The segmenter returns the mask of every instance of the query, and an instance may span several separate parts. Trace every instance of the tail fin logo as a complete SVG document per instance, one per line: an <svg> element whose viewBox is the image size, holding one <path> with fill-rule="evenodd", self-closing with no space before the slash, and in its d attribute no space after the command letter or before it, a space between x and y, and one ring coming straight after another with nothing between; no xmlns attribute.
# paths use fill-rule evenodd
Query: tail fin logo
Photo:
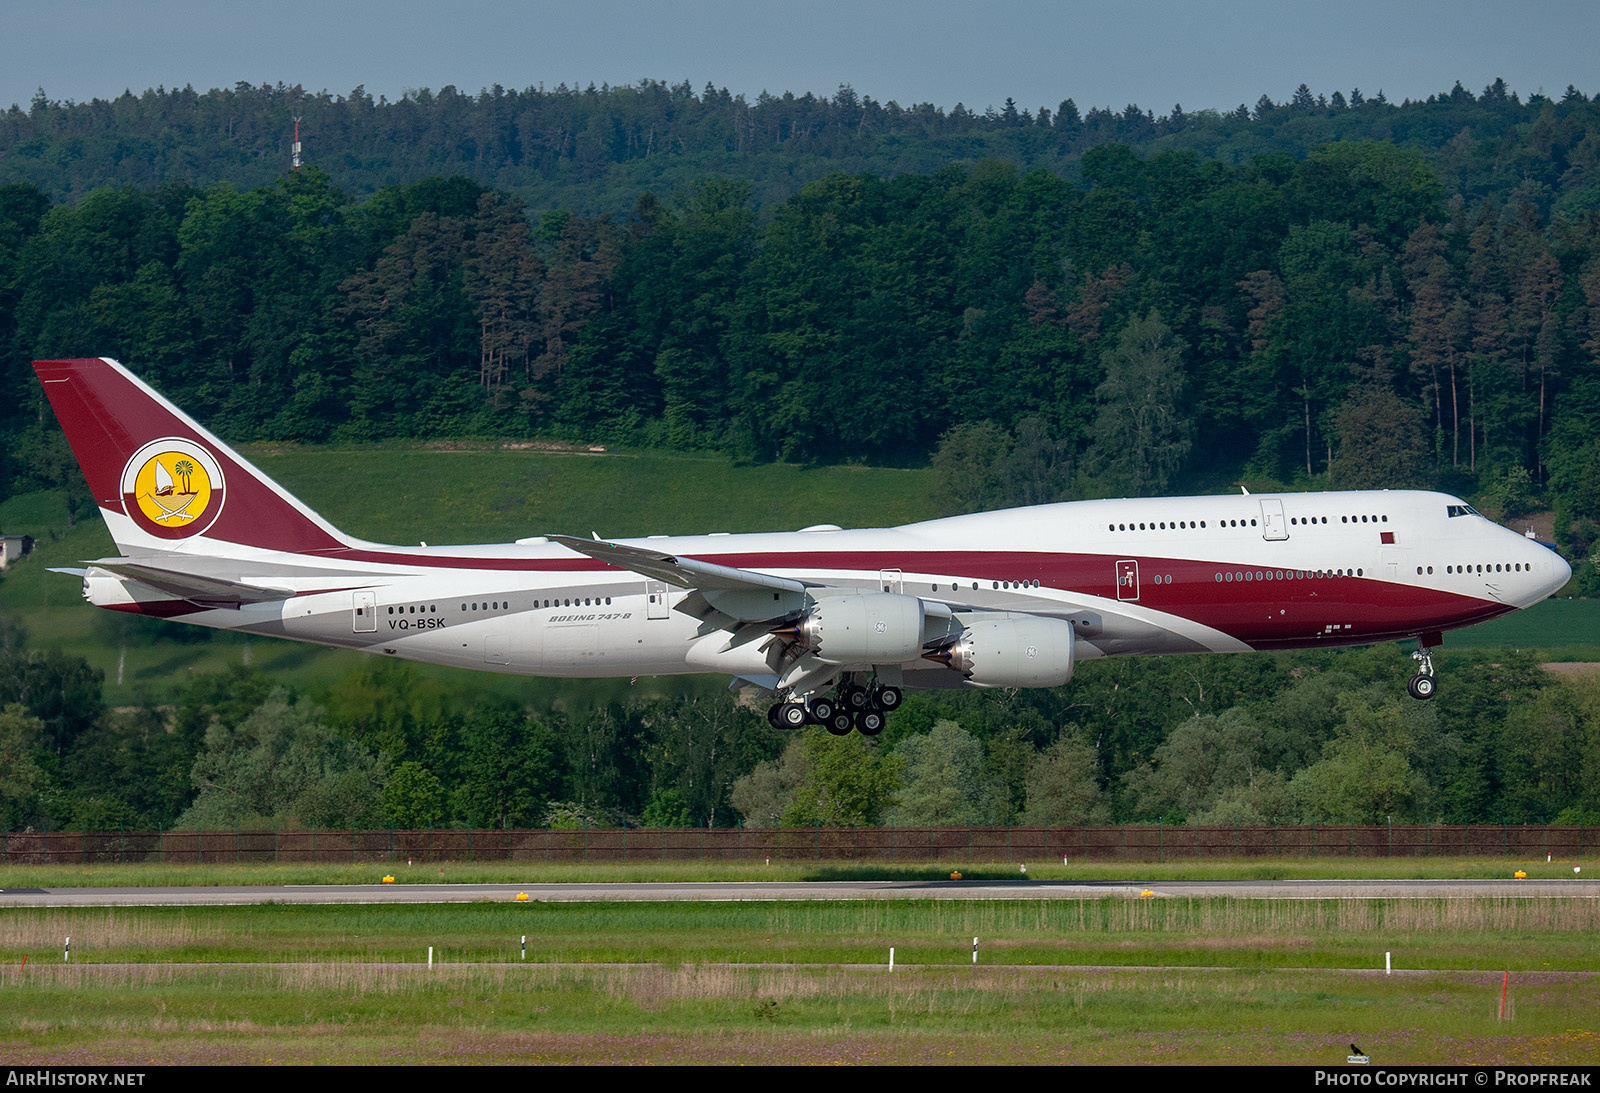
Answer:
<svg viewBox="0 0 1600 1093"><path fill-rule="evenodd" d="M144 530L161 538L178 539L202 533L219 515L224 500L223 477L219 464L209 452L194 443L176 438L164 438L143 446L126 464L121 479L122 504L127 515Z"/></svg>

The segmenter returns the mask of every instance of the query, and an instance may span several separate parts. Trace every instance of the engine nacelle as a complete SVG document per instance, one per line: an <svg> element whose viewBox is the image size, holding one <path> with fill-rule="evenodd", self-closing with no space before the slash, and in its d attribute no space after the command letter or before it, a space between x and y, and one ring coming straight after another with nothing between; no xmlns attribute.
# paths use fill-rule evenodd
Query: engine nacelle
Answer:
<svg viewBox="0 0 1600 1093"><path fill-rule="evenodd" d="M969 621L957 641L928 656L962 673L971 683L985 687L1056 687L1070 682L1074 669L1075 635L1072 623L1060 619L1021 615L1007 616Z"/></svg>
<svg viewBox="0 0 1600 1093"><path fill-rule="evenodd" d="M82 593L85 600L98 607L112 607L136 603L140 601L133 593L128 583L118 576L107 571L91 566L85 573L82 583Z"/></svg>
<svg viewBox="0 0 1600 1093"><path fill-rule="evenodd" d="M785 631L824 662L835 664L890 664L914 660L922 655L927 615L923 601L915 597L891 593L850 593L817 597L815 605L793 628Z"/></svg>

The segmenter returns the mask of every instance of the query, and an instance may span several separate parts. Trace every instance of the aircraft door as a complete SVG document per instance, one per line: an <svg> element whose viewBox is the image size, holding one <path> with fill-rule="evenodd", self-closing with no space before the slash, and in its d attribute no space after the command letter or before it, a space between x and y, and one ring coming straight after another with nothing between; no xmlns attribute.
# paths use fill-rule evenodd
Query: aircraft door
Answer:
<svg viewBox="0 0 1600 1093"><path fill-rule="evenodd" d="M1289 536L1282 501L1278 499L1262 499L1260 505L1262 514L1263 538L1267 540L1287 540Z"/></svg>
<svg viewBox="0 0 1600 1093"><path fill-rule="evenodd" d="M1407 555L1405 551L1386 550L1382 552L1383 571L1384 579L1393 582L1407 581Z"/></svg>
<svg viewBox="0 0 1600 1093"><path fill-rule="evenodd" d="M667 583L659 581L646 581L645 589L647 602L647 618L652 620L659 619L663 620L670 618L670 610L668 600Z"/></svg>
<svg viewBox="0 0 1600 1093"><path fill-rule="evenodd" d="M880 571L880 585L883 592L898 594L902 593L903 571L899 569L886 569Z"/></svg>
<svg viewBox="0 0 1600 1093"><path fill-rule="evenodd" d="M355 591L353 595L352 618L352 628L354 633L375 632L377 628L377 616L374 591Z"/></svg>
<svg viewBox="0 0 1600 1093"><path fill-rule="evenodd" d="M1115 563L1116 569L1117 596L1118 600L1138 600L1140 595L1139 588L1138 565L1137 560L1120 560Z"/></svg>

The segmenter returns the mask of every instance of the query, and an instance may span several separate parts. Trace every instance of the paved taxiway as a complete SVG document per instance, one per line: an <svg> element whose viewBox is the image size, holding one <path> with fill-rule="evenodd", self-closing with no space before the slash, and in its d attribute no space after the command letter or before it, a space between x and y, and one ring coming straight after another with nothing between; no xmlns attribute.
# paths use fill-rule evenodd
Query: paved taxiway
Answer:
<svg viewBox="0 0 1600 1093"><path fill-rule="evenodd" d="M1600 880L1574 879L1547 880L1377 880L1105 881L788 881L778 882L320 885L139 888L85 887L40 889L0 889L0 907L190 906L264 904L414 904L512 901L520 892L539 902L628 901L766 901L912 899L978 900L1138 898L1146 889L1157 897L1222 897L1258 899L1547 897L1600 899Z"/></svg>

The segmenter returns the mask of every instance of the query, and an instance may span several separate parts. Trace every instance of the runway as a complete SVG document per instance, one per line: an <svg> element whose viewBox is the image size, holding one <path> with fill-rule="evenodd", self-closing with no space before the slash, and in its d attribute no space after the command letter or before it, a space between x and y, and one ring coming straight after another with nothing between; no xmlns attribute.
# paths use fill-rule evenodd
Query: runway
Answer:
<svg viewBox="0 0 1600 1093"><path fill-rule="evenodd" d="M105 907L281 904L300 905L510 902L524 892L530 902L683 901L779 901L921 899L958 900L1074 900L1120 898L1374 899L1521 897L1600 899L1600 880L1305 880L1163 881L1154 877L1146 881L790 881L768 882L329 885L0 889L0 907Z"/></svg>

